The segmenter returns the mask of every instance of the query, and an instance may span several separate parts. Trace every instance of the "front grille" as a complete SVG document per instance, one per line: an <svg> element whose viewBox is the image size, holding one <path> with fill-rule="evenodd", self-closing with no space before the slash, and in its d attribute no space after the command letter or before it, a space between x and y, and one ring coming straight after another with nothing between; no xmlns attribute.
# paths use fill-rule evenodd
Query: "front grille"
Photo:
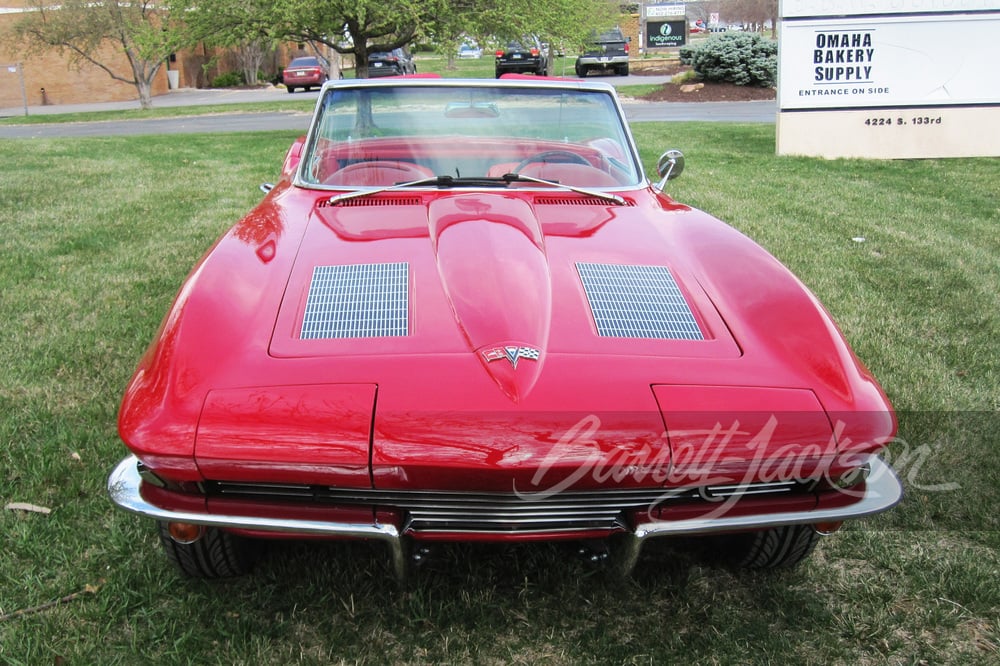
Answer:
<svg viewBox="0 0 1000 666"><path fill-rule="evenodd" d="M442 532L457 533L504 533L511 534L571 532L593 530L618 530L626 528L626 514L674 502L713 502L732 497L777 495L808 491L805 486L794 481L678 489L655 488L562 492L549 496L530 494L433 491L400 491L334 488L325 486L278 484L254 484L216 481L207 484L207 492L214 496L263 501L282 500L313 505L362 506L403 511L406 517L405 530L426 533Z"/></svg>

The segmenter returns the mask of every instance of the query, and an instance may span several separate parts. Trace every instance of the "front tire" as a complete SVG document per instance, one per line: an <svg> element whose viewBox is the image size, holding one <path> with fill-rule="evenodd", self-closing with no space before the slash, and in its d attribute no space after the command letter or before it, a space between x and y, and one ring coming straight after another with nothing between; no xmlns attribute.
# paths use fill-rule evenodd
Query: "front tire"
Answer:
<svg viewBox="0 0 1000 666"><path fill-rule="evenodd" d="M811 554L821 536L809 525L788 525L775 528L753 532L730 535L718 538L717 552L724 561L738 568L755 569L778 569L795 567Z"/></svg>
<svg viewBox="0 0 1000 666"><path fill-rule="evenodd" d="M203 536L195 542L186 544L177 542L170 537L166 523L159 523L159 534L161 545L167 556L186 577L212 579L234 577L244 575L251 570L258 557L257 544L250 540L213 527L206 527Z"/></svg>

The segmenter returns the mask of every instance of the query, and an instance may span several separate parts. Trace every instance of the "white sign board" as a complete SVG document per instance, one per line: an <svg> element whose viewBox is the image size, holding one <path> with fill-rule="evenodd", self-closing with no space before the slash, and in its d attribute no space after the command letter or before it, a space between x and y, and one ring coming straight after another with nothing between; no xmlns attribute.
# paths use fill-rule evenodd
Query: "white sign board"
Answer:
<svg viewBox="0 0 1000 666"><path fill-rule="evenodd" d="M879 16L889 14L898 15L949 12L974 12L997 9L996 0L784 0L780 9L782 18L806 18L810 17Z"/></svg>
<svg viewBox="0 0 1000 666"><path fill-rule="evenodd" d="M683 4L674 4L670 5L650 5L645 7L645 16L648 18L660 18L682 16L686 16L686 6Z"/></svg>
<svg viewBox="0 0 1000 666"><path fill-rule="evenodd" d="M778 107L778 153L842 157L899 158L903 157L1000 156L1000 78L995 71L1000 58L1000 0L784 0L780 37Z"/></svg>

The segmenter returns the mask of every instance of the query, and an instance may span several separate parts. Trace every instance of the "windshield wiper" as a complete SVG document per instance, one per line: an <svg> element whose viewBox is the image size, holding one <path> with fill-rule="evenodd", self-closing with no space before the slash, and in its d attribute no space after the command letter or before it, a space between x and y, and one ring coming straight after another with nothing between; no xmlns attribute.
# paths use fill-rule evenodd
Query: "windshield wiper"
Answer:
<svg viewBox="0 0 1000 666"><path fill-rule="evenodd" d="M501 176L502 180L508 183L519 182L531 182L559 187L587 196L592 196L613 202L619 205L624 205L625 201L622 197L615 194L601 191L578 187L561 183L558 181L542 179L515 173L508 173Z"/></svg>
<svg viewBox="0 0 1000 666"><path fill-rule="evenodd" d="M431 185L450 186L454 178L450 176L434 176L436 177L423 178L415 180L398 183L369 190L359 190L336 195L332 197L328 200L328 204L334 205L340 202L381 193L409 187Z"/></svg>
<svg viewBox="0 0 1000 666"><path fill-rule="evenodd" d="M610 193L567 185L556 181L541 179L514 173L508 173L499 178L483 177L468 177L464 178L447 175L442 175L403 182L367 190L359 190L335 195L328 200L328 204L335 205L348 200L411 187L430 186L444 187L467 186L494 187L506 186L514 182L531 182L563 188L579 194L601 198L621 205L625 205L625 200L620 196Z"/></svg>

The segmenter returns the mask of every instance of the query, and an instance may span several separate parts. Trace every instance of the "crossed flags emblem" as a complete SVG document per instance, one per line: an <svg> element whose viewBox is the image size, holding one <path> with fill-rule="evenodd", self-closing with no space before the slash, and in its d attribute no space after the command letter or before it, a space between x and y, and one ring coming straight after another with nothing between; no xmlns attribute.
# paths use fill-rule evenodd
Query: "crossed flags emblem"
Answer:
<svg viewBox="0 0 1000 666"><path fill-rule="evenodd" d="M525 346L505 346L484 350L482 353L484 359L489 362L505 359L509 361L515 370L520 359L525 359L538 361L540 356L540 351L534 348Z"/></svg>

